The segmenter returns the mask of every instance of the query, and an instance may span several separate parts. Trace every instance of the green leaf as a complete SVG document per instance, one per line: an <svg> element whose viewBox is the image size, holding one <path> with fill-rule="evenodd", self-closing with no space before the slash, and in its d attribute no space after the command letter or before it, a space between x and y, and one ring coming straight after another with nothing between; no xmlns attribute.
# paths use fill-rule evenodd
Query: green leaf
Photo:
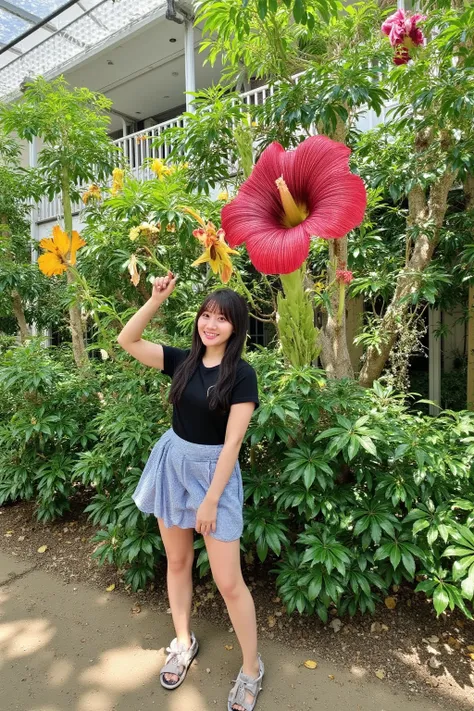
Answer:
<svg viewBox="0 0 474 711"><path fill-rule="evenodd" d="M433 598L433 604L438 616L446 609L449 603L449 597L446 591L442 585L438 585L434 591Z"/></svg>

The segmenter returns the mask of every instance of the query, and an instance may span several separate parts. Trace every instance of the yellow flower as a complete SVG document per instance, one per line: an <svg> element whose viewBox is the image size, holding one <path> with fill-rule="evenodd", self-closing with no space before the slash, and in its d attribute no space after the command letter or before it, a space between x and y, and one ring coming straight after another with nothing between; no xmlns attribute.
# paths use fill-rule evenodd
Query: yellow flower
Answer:
<svg viewBox="0 0 474 711"><path fill-rule="evenodd" d="M123 189L124 171L119 168L114 168L112 175L113 181L111 189L111 195L115 195Z"/></svg>
<svg viewBox="0 0 474 711"><path fill-rule="evenodd" d="M152 172L154 172L158 179L162 181L165 176L171 175L174 170L166 165L163 160L159 159L155 159L152 161L151 168Z"/></svg>
<svg viewBox="0 0 474 711"><path fill-rule="evenodd" d="M227 202L229 199L229 194L227 190L224 190L219 193L217 197L218 200L221 201Z"/></svg>
<svg viewBox="0 0 474 711"><path fill-rule="evenodd" d="M76 251L86 244L77 231L72 231L72 239L70 239L67 233L58 225L53 228L53 237L40 240L39 246L46 252L38 258L38 267L45 275L50 276L59 275L65 272L69 266L73 266L76 262Z"/></svg>
<svg viewBox="0 0 474 711"><path fill-rule="evenodd" d="M153 225L147 222L143 222L138 226L130 229L129 236L130 240L135 241L140 235L144 235L146 237L151 237L159 233L161 229L161 223L157 223L157 225Z"/></svg>
<svg viewBox="0 0 474 711"><path fill-rule="evenodd" d="M193 235L201 242L204 247L204 252L197 260L192 263L193 267L208 261L214 274L219 274L221 280L225 285L230 280L233 270L230 254L239 254L236 250L231 249L226 243L224 230L220 229L216 229L215 225L209 221L206 223L200 215L190 208L183 208L197 220L201 227L193 231Z"/></svg>
<svg viewBox="0 0 474 711"><path fill-rule="evenodd" d="M88 190L83 194L82 199L85 205L91 200L101 200L101 191L98 185L94 184L91 184Z"/></svg>

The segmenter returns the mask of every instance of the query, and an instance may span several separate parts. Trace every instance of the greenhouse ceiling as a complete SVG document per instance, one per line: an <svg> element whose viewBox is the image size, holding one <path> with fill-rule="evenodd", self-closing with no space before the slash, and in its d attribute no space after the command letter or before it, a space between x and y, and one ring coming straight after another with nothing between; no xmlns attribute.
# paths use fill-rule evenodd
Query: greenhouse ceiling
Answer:
<svg viewBox="0 0 474 711"><path fill-rule="evenodd" d="M41 75L48 77L59 74L72 64L88 56L138 25L145 25L155 16L163 15L167 4L165 0L0 0L0 99L6 102L19 96L22 81Z"/></svg>

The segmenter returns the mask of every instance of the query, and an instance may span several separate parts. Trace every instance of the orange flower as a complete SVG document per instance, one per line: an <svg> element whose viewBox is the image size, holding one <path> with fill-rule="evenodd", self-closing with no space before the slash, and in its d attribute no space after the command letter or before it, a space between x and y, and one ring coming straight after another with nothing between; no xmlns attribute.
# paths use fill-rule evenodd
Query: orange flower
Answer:
<svg viewBox="0 0 474 711"><path fill-rule="evenodd" d="M225 241L225 232L221 229L216 229L215 225L209 221L206 223L199 214L190 208L184 208L186 212L192 215L199 223L202 227L193 231L193 236L197 238L205 248L203 254L197 260L192 263L192 266L197 266L208 261L214 274L219 274L221 280L225 285L230 280L233 270L232 264L229 254L238 254L238 252L230 248Z"/></svg>
<svg viewBox="0 0 474 711"><path fill-rule="evenodd" d="M82 199L85 205L91 200L101 200L101 191L99 186L95 184L92 184L87 191L83 194Z"/></svg>
<svg viewBox="0 0 474 711"><path fill-rule="evenodd" d="M40 240L39 246L46 252L38 258L38 267L45 275L50 276L59 275L65 272L69 266L75 265L77 251L87 243L82 239L77 231L73 231L71 240L66 232L62 230L60 226L56 225L53 229L53 237Z"/></svg>

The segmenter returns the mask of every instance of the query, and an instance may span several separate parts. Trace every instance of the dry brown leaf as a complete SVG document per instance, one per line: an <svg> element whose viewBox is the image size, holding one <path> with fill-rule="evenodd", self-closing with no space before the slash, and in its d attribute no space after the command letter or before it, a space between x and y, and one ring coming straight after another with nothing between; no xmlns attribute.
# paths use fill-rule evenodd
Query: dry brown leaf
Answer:
<svg viewBox="0 0 474 711"><path fill-rule="evenodd" d="M268 618L268 626L269 628L273 628L275 626L276 622L276 620L274 616L270 615Z"/></svg>
<svg viewBox="0 0 474 711"><path fill-rule="evenodd" d="M375 671L375 674L377 678L382 680L385 678L386 674L386 673L383 669L379 669Z"/></svg>
<svg viewBox="0 0 474 711"><path fill-rule="evenodd" d="M229 651L233 650L233 645L231 644L226 644L225 647L226 650Z"/></svg>
<svg viewBox="0 0 474 711"><path fill-rule="evenodd" d="M455 638L451 636L447 638L447 641L448 645L455 649L459 649L461 646L461 642Z"/></svg>
<svg viewBox="0 0 474 711"><path fill-rule="evenodd" d="M132 254L129 261L128 268L133 285L136 287L140 281L140 276L138 272L137 265L137 260L135 254Z"/></svg>
<svg viewBox="0 0 474 711"><path fill-rule="evenodd" d="M396 607L397 603L396 599L392 597L386 597L384 601L387 608L389 609L393 609Z"/></svg>
<svg viewBox="0 0 474 711"><path fill-rule="evenodd" d="M313 670L317 668L318 664L316 661L309 659L304 662L304 666L309 669L311 669Z"/></svg>
<svg viewBox="0 0 474 711"><path fill-rule="evenodd" d="M470 659L474 661L474 653L472 652L468 653L467 655Z"/></svg>
<svg viewBox="0 0 474 711"><path fill-rule="evenodd" d="M331 674L329 674L328 677L330 680L334 680L335 678L335 676Z"/></svg>
<svg viewBox="0 0 474 711"><path fill-rule="evenodd" d="M106 588L107 593L108 592L112 592L115 588L115 583L114 583L110 585Z"/></svg>
<svg viewBox="0 0 474 711"><path fill-rule="evenodd" d="M467 647L467 651L470 652L474 652L474 645L468 645Z"/></svg>
<svg viewBox="0 0 474 711"><path fill-rule="evenodd" d="M41 545L37 550L38 553L42 554L47 550L48 546L46 545Z"/></svg>

